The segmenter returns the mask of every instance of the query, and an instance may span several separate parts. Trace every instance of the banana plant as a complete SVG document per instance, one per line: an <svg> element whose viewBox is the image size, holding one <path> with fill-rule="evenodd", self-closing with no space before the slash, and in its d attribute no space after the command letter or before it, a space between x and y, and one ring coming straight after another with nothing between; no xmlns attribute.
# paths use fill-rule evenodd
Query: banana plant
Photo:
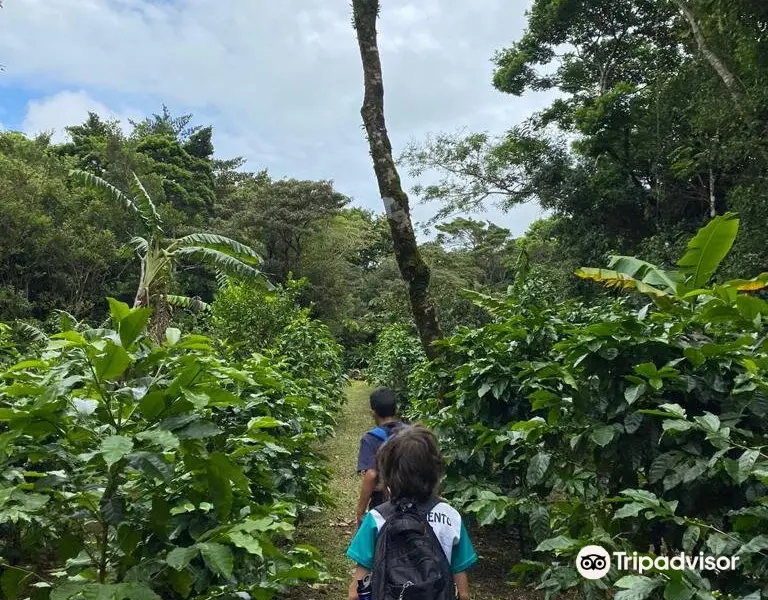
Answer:
<svg viewBox="0 0 768 600"><path fill-rule="evenodd" d="M591 279L611 288L626 290L635 290L651 296L658 305L666 306L677 299L693 301L700 296L713 295L723 297L733 295L740 291L754 291L768 287L768 273L763 273L750 280L730 280L719 286L706 287L732 247L738 233L739 220L736 214L730 212L710 220L689 242L686 253L677 263L678 270L667 270L632 256L612 256L607 269L583 267L576 271L576 275L583 279Z"/></svg>
<svg viewBox="0 0 768 600"><path fill-rule="evenodd" d="M208 305L199 299L169 294L168 290L177 265L185 260L213 266L219 274L260 281L268 287L272 287L259 270L262 260L252 248L234 240L220 235L200 232L177 238L169 238L164 234L162 221L154 202L136 174L132 173L131 193L124 192L98 176L82 170L71 170L70 175L84 185L105 194L113 200L124 205L139 216L144 226L144 234L133 237L129 243L140 260L140 279L134 302L134 308L142 306L150 307L154 310L148 326L151 335L159 344L165 337L165 332L171 321L172 307L176 307L198 311L208 309Z"/></svg>

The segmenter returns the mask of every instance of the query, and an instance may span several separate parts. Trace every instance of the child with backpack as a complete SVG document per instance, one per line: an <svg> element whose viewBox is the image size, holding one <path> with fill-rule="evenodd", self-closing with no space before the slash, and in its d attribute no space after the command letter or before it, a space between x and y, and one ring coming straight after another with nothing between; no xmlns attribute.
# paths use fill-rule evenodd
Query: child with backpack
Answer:
<svg viewBox="0 0 768 600"><path fill-rule="evenodd" d="M397 403L394 391L385 387L381 387L372 392L369 399L370 406L376 427L367 432L362 436L358 457L357 472L363 475L363 479L356 509L356 520L359 527L367 511L386 500L384 492L379 484L376 463L377 452L390 436L403 427L404 423L397 418Z"/></svg>
<svg viewBox="0 0 768 600"><path fill-rule="evenodd" d="M358 564L349 591L348 600L359 600L358 590L364 588L359 582L370 579L370 598L377 600L469 600L469 587L466 571L476 563L478 558L461 517L457 511L434 494L443 472L443 463L434 434L423 426L415 425L399 431L381 447L378 458L379 475L390 496L390 500L371 509L365 517L347 551L347 556Z"/></svg>

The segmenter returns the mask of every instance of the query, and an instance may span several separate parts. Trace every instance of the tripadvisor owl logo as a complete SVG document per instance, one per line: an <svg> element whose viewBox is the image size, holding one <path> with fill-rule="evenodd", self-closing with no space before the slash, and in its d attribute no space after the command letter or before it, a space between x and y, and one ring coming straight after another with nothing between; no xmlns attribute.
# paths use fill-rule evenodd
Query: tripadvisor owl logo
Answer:
<svg viewBox="0 0 768 600"><path fill-rule="evenodd" d="M588 545L581 549L576 558L576 568L580 575L586 579L595 580L602 578L607 574L611 566L611 557L607 550L600 546L594 545Z"/></svg>

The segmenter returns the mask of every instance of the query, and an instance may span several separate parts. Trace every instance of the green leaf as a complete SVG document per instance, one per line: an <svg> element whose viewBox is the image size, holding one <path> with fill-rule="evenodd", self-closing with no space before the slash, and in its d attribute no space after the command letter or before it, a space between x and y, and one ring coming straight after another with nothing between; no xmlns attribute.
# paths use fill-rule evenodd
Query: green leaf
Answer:
<svg viewBox="0 0 768 600"><path fill-rule="evenodd" d="M221 235L201 232L190 234L178 240L180 246L186 247L191 246L200 246L218 250L238 257L251 264L260 264L262 260L255 250L250 247L230 238Z"/></svg>
<svg viewBox="0 0 768 600"><path fill-rule="evenodd" d="M689 585L685 579L681 577L682 578L670 580L667 584L664 591L664 600L690 600L695 593L695 590Z"/></svg>
<svg viewBox="0 0 768 600"><path fill-rule="evenodd" d="M198 420L185 427L175 432L175 433L179 439L203 439L221 434L222 432L216 425L208 421Z"/></svg>
<svg viewBox="0 0 768 600"><path fill-rule="evenodd" d="M749 555L768 550L768 535L758 535L742 546L738 551L738 555Z"/></svg>
<svg viewBox="0 0 768 600"><path fill-rule="evenodd" d="M188 401L192 403L194 407L198 410L202 410L209 404L210 400L209 396L203 392L195 391L186 389L182 389L181 391L183 395Z"/></svg>
<svg viewBox="0 0 768 600"><path fill-rule="evenodd" d="M180 547L176 548L169 552L166 558L166 563L172 568L179 571L187 567L187 566L198 554L199 548L196 546L185 547Z"/></svg>
<svg viewBox="0 0 768 600"><path fill-rule="evenodd" d="M209 569L227 579L231 577L233 569L233 557L229 548L221 544L210 542L196 544L204 560Z"/></svg>
<svg viewBox="0 0 768 600"><path fill-rule="evenodd" d="M736 238L739 227L739 220L735 213L728 213L713 218L707 225L700 229L694 237L688 244L688 250L676 265L688 276L688 287L700 288L706 285L730 250Z"/></svg>
<svg viewBox="0 0 768 600"><path fill-rule="evenodd" d="M88 584L78 583L65 583L52 589L48 600L68 600L73 596L80 593L84 588L88 587Z"/></svg>
<svg viewBox="0 0 768 600"><path fill-rule="evenodd" d="M137 452L129 455L129 459L131 466L144 473L151 480L155 479L165 481L170 481L173 476L173 466L164 459L162 455L149 452Z"/></svg>
<svg viewBox="0 0 768 600"><path fill-rule="evenodd" d="M219 452L215 452L211 454L207 467L209 471L217 474L222 477L225 477L235 484L236 487L245 494L250 494L250 482L243 472L242 468L225 455Z"/></svg>
<svg viewBox="0 0 768 600"><path fill-rule="evenodd" d="M181 331L176 328L169 327L165 333L166 341L167 345L172 346L176 345L179 341L181 337Z"/></svg>
<svg viewBox="0 0 768 600"><path fill-rule="evenodd" d="M540 542L544 540L550 532L549 515L547 508L543 504L532 507L529 518L529 526L535 541Z"/></svg>
<svg viewBox="0 0 768 600"><path fill-rule="evenodd" d="M131 439L117 435L104 438L100 447L100 451L108 467L110 467L131 452L133 448L133 443Z"/></svg>
<svg viewBox="0 0 768 600"><path fill-rule="evenodd" d="M675 416L681 418L686 418L687 413L681 406L675 403L666 403L661 405L659 407L671 415L669 416Z"/></svg>
<svg viewBox="0 0 768 600"><path fill-rule="evenodd" d="M658 377L658 371L656 366L653 362L649 362L638 365L634 367L634 371L638 374L648 379L653 379Z"/></svg>
<svg viewBox="0 0 768 600"><path fill-rule="evenodd" d="M668 272L653 264L632 256L611 256L608 267L633 278L641 281L646 284L662 290L668 294L675 294L678 286L679 274L672 272Z"/></svg>
<svg viewBox="0 0 768 600"><path fill-rule="evenodd" d="M578 541L560 534L559 536L545 540L538 545L535 549L536 552L560 552L573 549L578 545Z"/></svg>
<svg viewBox="0 0 768 600"><path fill-rule="evenodd" d="M662 579L652 579L644 576L634 575L626 575L619 579L614 585L622 589L615 594L614 600L644 600L649 597L656 588L663 584Z"/></svg>
<svg viewBox="0 0 768 600"><path fill-rule="evenodd" d="M248 430L255 429L264 429L280 427L285 425L285 423L276 419L272 417L263 416L253 418L249 421L247 426Z"/></svg>
<svg viewBox="0 0 768 600"><path fill-rule="evenodd" d="M139 404L139 410L145 417L151 421L158 417L166 407L165 400L165 393L161 390L153 390L145 395L141 400Z"/></svg>
<svg viewBox="0 0 768 600"><path fill-rule="evenodd" d="M207 469L207 479L209 490L213 498L213 502L215 506L217 515L220 520L224 520L229 514L232 508L233 500L233 493L230 479L226 476L212 469Z"/></svg>
<svg viewBox="0 0 768 600"><path fill-rule="evenodd" d="M107 299L110 309L110 314L113 320L115 326L115 330L117 330L121 321L129 314L131 310L128 304L117 300L109 296Z"/></svg>
<svg viewBox="0 0 768 600"><path fill-rule="evenodd" d="M715 415L710 413L706 413L703 415L694 417L694 421L700 424L707 432L712 433L716 433L720 428L721 424L719 418Z"/></svg>
<svg viewBox="0 0 768 600"><path fill-rule="evenodd" d="M620 519L630 517L636 517L643 510L648 508L646 505L633 502L624 505L620 508L614 513L613 519Z"/></svg>
<svg viewBox="0 0 768 600"><path fill-rule="evenodd" d="M10 566L5 566L0 580L0 589L3 593L3 598L9 600L17 600L22 592L23 583L28 579L34 575L22 569L20 569Z"/></svg>
<svg viewBox="0 0 768 600"><path fill-rule="evenodd" d="M105 180L89 172L77 169L70 170L70 176L92 189L104 192L115 202L123 204L138 214L149 229L160 231L160 220L155 209L153 204L147 204L146 198L134 198L123 192Z"/></svg>
<svg viewBox="0 0 768 600"><path fill-rule="evenodd" d="M738 471L739 479L738 483L743 483L751 474L754 466L761 454L756 450L746 450L738 460Z"/></svg>
<svg viewBox="0 0 768 600"><path fill-rule="evenodd" d="M105 351L103 355L96 359L95 363L96 373L100 381L111 381L119 378L125 371L132 362L131 357L124 348L115 344L112 340L108 340L105 347Z"/></svg>
<svg viewBox="0 0 768 600"><path fill-rule="evenodd" d="M687 528L683 536L682 542L683 548L687 553L692 553L694 548L700 537L701 530L698 526L692 525Z"/></svg>
<svg viewBox="0 0 768 600"><path fill-rule="evenodd" d="M687 421L681 420L666 420L662 422L662 427L664 431L679 431L681 432L690 430L693 426L693 424Z"/></svg>
<svg viewBox="0 0 768 600"><path fill-rule="evenodd" d="M167 573L168 579L173 589L184 599L188 598L192 592L194 581L192 574L187 569L179 571L171 569Z"/></svg>
<svg viewBox="0 0 768 600"><path fill-rule="evenodd" d="M654 494L646 490L638 489L626 489L621 491L621 494L630 498L647 507L656 507L660 506L660 499Z"/></svg>
<svg viewBox="0 0 768 600"><path fill-rule="evenodd" d="M616 434L616 429L609 425L603 425L598 427L591 432L590 439L599 446L604 447L610 443Z"/></svg>
<svg viewBox="0 0 768 600"><path fill-rule="evenodd" d="M259 270L247 262L241 260L242 256L236 256L228 252L212 248L199 246L186 246L175 249L174 253L179 256L193 258L203 263L209 264L230 275L238 276L250 279L257 279L262 276Z"/></svg>
<svg viewBox="0 0 768 600"><path fill-rule="evenodd" d="M263 549L258 539L242 531L232 531L227 536L232 543L237 546L244 549L251 554L263 557Z"/></svg>
<svg viewBox="0 0 768 600"><path fill-rule="evenodd" d="M575 271L575 274L582 279L590 279L602 283L607 287L616 289L627 290L634 290L657 297L663 297L669 295L664 291L647 284L626 274L615 270L585 267L581 267Z"/></svg>
<svg viewBox="0 0 768 600"><path fill-rule="evenodd" d="M102 498L100 505L100 513L103 521L112 525L117 525L123 521L125 514L125 499L123 495L118 493L113 493L112 495Z"/></svg>
<svg viewBox="0 0 768 600"><path fill-rule="evenodd" d="M633 404L637 400L642 397L646 390L646 384L640 384L632 386L626 388L624 394L626 400L629 405Z"/></svg>
<svg viewBox="0 0 768 600"><path fill-rule="evenodd" d="M172 451L178 448L180 443L178 438L169 431L161 429L155 429L153 430L147 430L136 434L135 438L141 441L145 441L151 444L159 446L165 451Z"/></svg>
<svg viewBox="0 0 768 600"><path fill-rule="evenodd" d="M144 330L152 312L151 308L135 308L119 322L119 333L122 346L126 350L130 348L134 342Z"/></svg>
<svg viewBox="0 0 768 600"><path fill-rule="evenodd" d="M549 466L551 458L550 455L543 453L539 453L531 459L527 470L526 479L528 486L532 487L540 483L544 477Z"/></svg>

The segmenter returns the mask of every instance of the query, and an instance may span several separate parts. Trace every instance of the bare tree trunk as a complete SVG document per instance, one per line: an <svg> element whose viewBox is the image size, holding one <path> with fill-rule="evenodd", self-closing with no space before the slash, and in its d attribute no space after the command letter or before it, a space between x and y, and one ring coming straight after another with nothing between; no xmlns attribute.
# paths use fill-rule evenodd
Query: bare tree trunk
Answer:
<svg viewBox="0 0 768 600"><path fill-rule="evenodd" d="M166 331L170 325L172 320L172 310L165 295L158 295L154 300L152 308L153 312L148 325L149 334L158 345L164 343Z"/></svg>
<svg viewBox="0 0 768 600"><path fill-rule="evenodd" d="M379 0L353 0L353 22L357 35L363 67L365 92L361 113L366 130L375 172L391 231L396 258L402 276L408 286L411 308L424 351L430 359L436 357L437 351L431 344L441 337L434 306L429 291L430 272L419 252L411 220L408 197L403 189L392 154L392 146L387 132L384 115L384 93L382 72L377 42L376 23L380 7Z"/></svg>
<svg viewBox="0 0 768 600"><path fill-rule="evenodd" d="M738 87L736 78L721 59L710 49L698 24L695 15L686 0L674 0L688 22L699 49L702 54L723 81L732 97L733 100L739 110L742 110L742 99Z"/></svg>
<svg viewBox="0 0 768 600"><path fill-rule="evenodd" d="M710 207L710 217L713 218L717 216L716 205L715 181L715 177L711 165L709 171L709 185Z"/></svg>

